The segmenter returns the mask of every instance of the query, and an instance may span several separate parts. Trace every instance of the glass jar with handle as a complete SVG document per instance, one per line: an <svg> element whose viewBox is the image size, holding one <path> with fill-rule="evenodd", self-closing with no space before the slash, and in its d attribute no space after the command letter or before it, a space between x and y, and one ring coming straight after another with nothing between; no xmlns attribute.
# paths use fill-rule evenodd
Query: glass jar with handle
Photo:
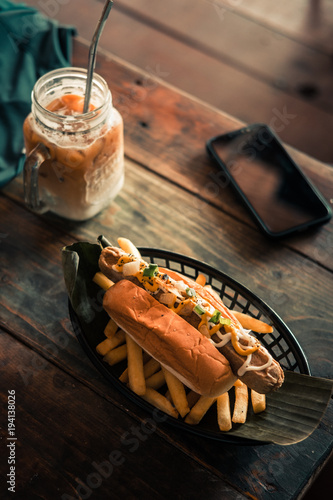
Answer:
<svg viewBox="0 0 333 500"><path fill-rule="evenodd" d="M113 107L111 93L105 80L95 73L92 82L91 98L88 112L83 114L83 106L87 75L86 70L79 68L61 68L48 73L40 78L35 85L32 94L32 105L31 112L26 119L23 126L26 154L24 169L24 182L25 202L32 210L41 213L48 211L72 220L81 221L91 218L108 206L122 188L124 181L124 165L123 120L118 111Z"/></svg>

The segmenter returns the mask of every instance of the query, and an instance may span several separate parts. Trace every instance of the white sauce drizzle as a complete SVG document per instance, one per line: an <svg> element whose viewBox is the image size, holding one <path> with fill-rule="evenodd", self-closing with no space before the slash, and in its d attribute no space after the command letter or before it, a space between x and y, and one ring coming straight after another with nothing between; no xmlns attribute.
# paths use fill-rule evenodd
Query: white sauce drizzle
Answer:
<svg viewBox="0 0 333 500"><path fill-rule="evenodd" d="M238 376L240 377L244 375L246 371L260 371L265 369L269 367L272 363L273 359L271 355L266 351L267 358L268 358L266 363L262 365L258 366L250 366L250 362L252 357L252 354L249 355L243 364L239 369L237 373Z"/></svg>
<svg viewBox="0 0 333 500"><path fill-rule="evenodd" d="M217 342L217 344L214 340L210 339L212 343L213 343L215 347L222 347L228 343L231 339L231 332L223 334L219 331L217 331L216 334L221 340L221 342Z"/></svg>
<svg viewBox="0 0 333 500"><path fill-rule="evenodd" d="M267 362L260 366L251 366L250 363L252 359L252 354L249 354L246 359L237 372L238 377L242 377L246 372L255 370L260 371L269 367L272 363L273 359L269 353L264 347L267 357ZM237 340L242 339L248 341L248 346L242 345L242 349L246 350L251 348L256 344L256 340L253 336L249 334L250 330L245 330L241 328L237 330ZM221 340L220 342L216 342L210 339L210 342L216 347L222 347L228 343L231 339L231 332L222 334L219 330L215 333ZM202 306L206 311L212 315L214 313L215 309L210 303L200 297L196 297L196 303ZM189 287L182 281L177 281L169 277L170 283L180 292L184 291ZM155 294L161 289L165 292L169 291L167 286L164 288L162 284ZM114 264L111 269L120 273ZM200 314L193 310L200 318ZM134 259L143 262L142 259Z"/></svg>
<svg viewBox="0 0 333 500"><path fill-rule="evenodd" d="M250 363L252 358L252 354L249 354L246 358L245 362L242 365L238 370L237 373L238 377L242 377L246 372L246 371L250 370Z"/></svg>
<svg viewBox="0 0 333 500"><path fill-rule="evenodd" d="M256 366L250 365L252 358L252 354L249 354L246 358L244 362L238 370L237 373L238 377L242 377L247 371L260 371L265 369L269 367L273 362L273 358L265 348L264 349L267 356L267 362L260 366ZM241 339L245 339L250 343L246 346L244 345L240 346L245 350L250 349L256 344L256 338L249 334L249 330L239 329L237 331L237 340ZM221 342L216 342L211 339L211 341L215 347L222 347L228 343L231 339L231 333L227 333L223 334L219 331L215 333L221 340Z"/></svg>

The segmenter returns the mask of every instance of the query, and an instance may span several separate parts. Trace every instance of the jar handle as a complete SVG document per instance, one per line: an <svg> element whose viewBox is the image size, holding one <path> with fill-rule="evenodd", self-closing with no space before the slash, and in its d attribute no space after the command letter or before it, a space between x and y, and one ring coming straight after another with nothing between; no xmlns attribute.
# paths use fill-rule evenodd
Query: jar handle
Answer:
<svg viewBox="0 0 333 500"><path fill-rule="evenodd" d="M40 142L30 153L27 157L24 164L24 171L23 175L24 179L24 199L27 206L34 211L39 212L44 212L48 209L39 196L39 186L38 179L40 167L45 160L50 159L50 154L48 148Z"/></svg>

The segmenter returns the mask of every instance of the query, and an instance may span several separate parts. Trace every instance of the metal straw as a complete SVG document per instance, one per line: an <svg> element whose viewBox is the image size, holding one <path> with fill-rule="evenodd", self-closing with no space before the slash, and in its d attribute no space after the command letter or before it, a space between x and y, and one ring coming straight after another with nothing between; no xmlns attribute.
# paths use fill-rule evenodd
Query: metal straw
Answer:
<svg viewBox="0 0 333 500"><path fill-rule="evenodd" d="M87 113L89 108L91 93L93 74L95 66L95 62L98 43L103 29L108 16L113 4L113 0L107 0L104 7L101 17L98 22L90 47L89 52L89 57L88 66L86 87L84 104L83 113Z"/></svg>

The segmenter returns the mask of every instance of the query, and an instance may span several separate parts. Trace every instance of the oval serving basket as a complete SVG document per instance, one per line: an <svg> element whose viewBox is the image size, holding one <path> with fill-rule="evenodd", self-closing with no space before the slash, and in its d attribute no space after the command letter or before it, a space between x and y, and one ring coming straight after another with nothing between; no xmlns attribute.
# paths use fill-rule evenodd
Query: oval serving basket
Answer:
<svg viewBox="0 0 333 500"><path fill-rule="evenodd" d="M262 343L279 363L286 372L292 372L301 374L310 375L310 370L305 354L291 331L273 309L248 289L238 282L222 272L202 262L176 253L159 249L141 247L139 250L144 260L181 273L193 279L202 273L206 278L207 282L221 297L228 308L242 312L273 325L273 333L263 334L256 334ZM69 310L74 332L85 351L95 366L118 390L142 408L154 415L155 408L130 390L127 385L120 382L118 378L126 366L125 364L109 366L96 351L96 346L104 338L100 325L106 325L108 317L104 311L98 313L98 328L101 332L97 335L91 333L91 324L87 325L84 320L76 314L69 301ZM228 432L220 432L217 423L216 409L211 408L199 424L194 426L187 424L182 420L169 417L165 421L179 429L198 435L222 441L226 443L245 445L255 445L266 444L279 441L266 440L255 430L265 423L260 414L255 415L249 410L248 418L245 424L233 424L233 429ZM243 435L245 426L250 426L254 431L255 440ZM271 400L268 396L268 406Z"/></svg>

